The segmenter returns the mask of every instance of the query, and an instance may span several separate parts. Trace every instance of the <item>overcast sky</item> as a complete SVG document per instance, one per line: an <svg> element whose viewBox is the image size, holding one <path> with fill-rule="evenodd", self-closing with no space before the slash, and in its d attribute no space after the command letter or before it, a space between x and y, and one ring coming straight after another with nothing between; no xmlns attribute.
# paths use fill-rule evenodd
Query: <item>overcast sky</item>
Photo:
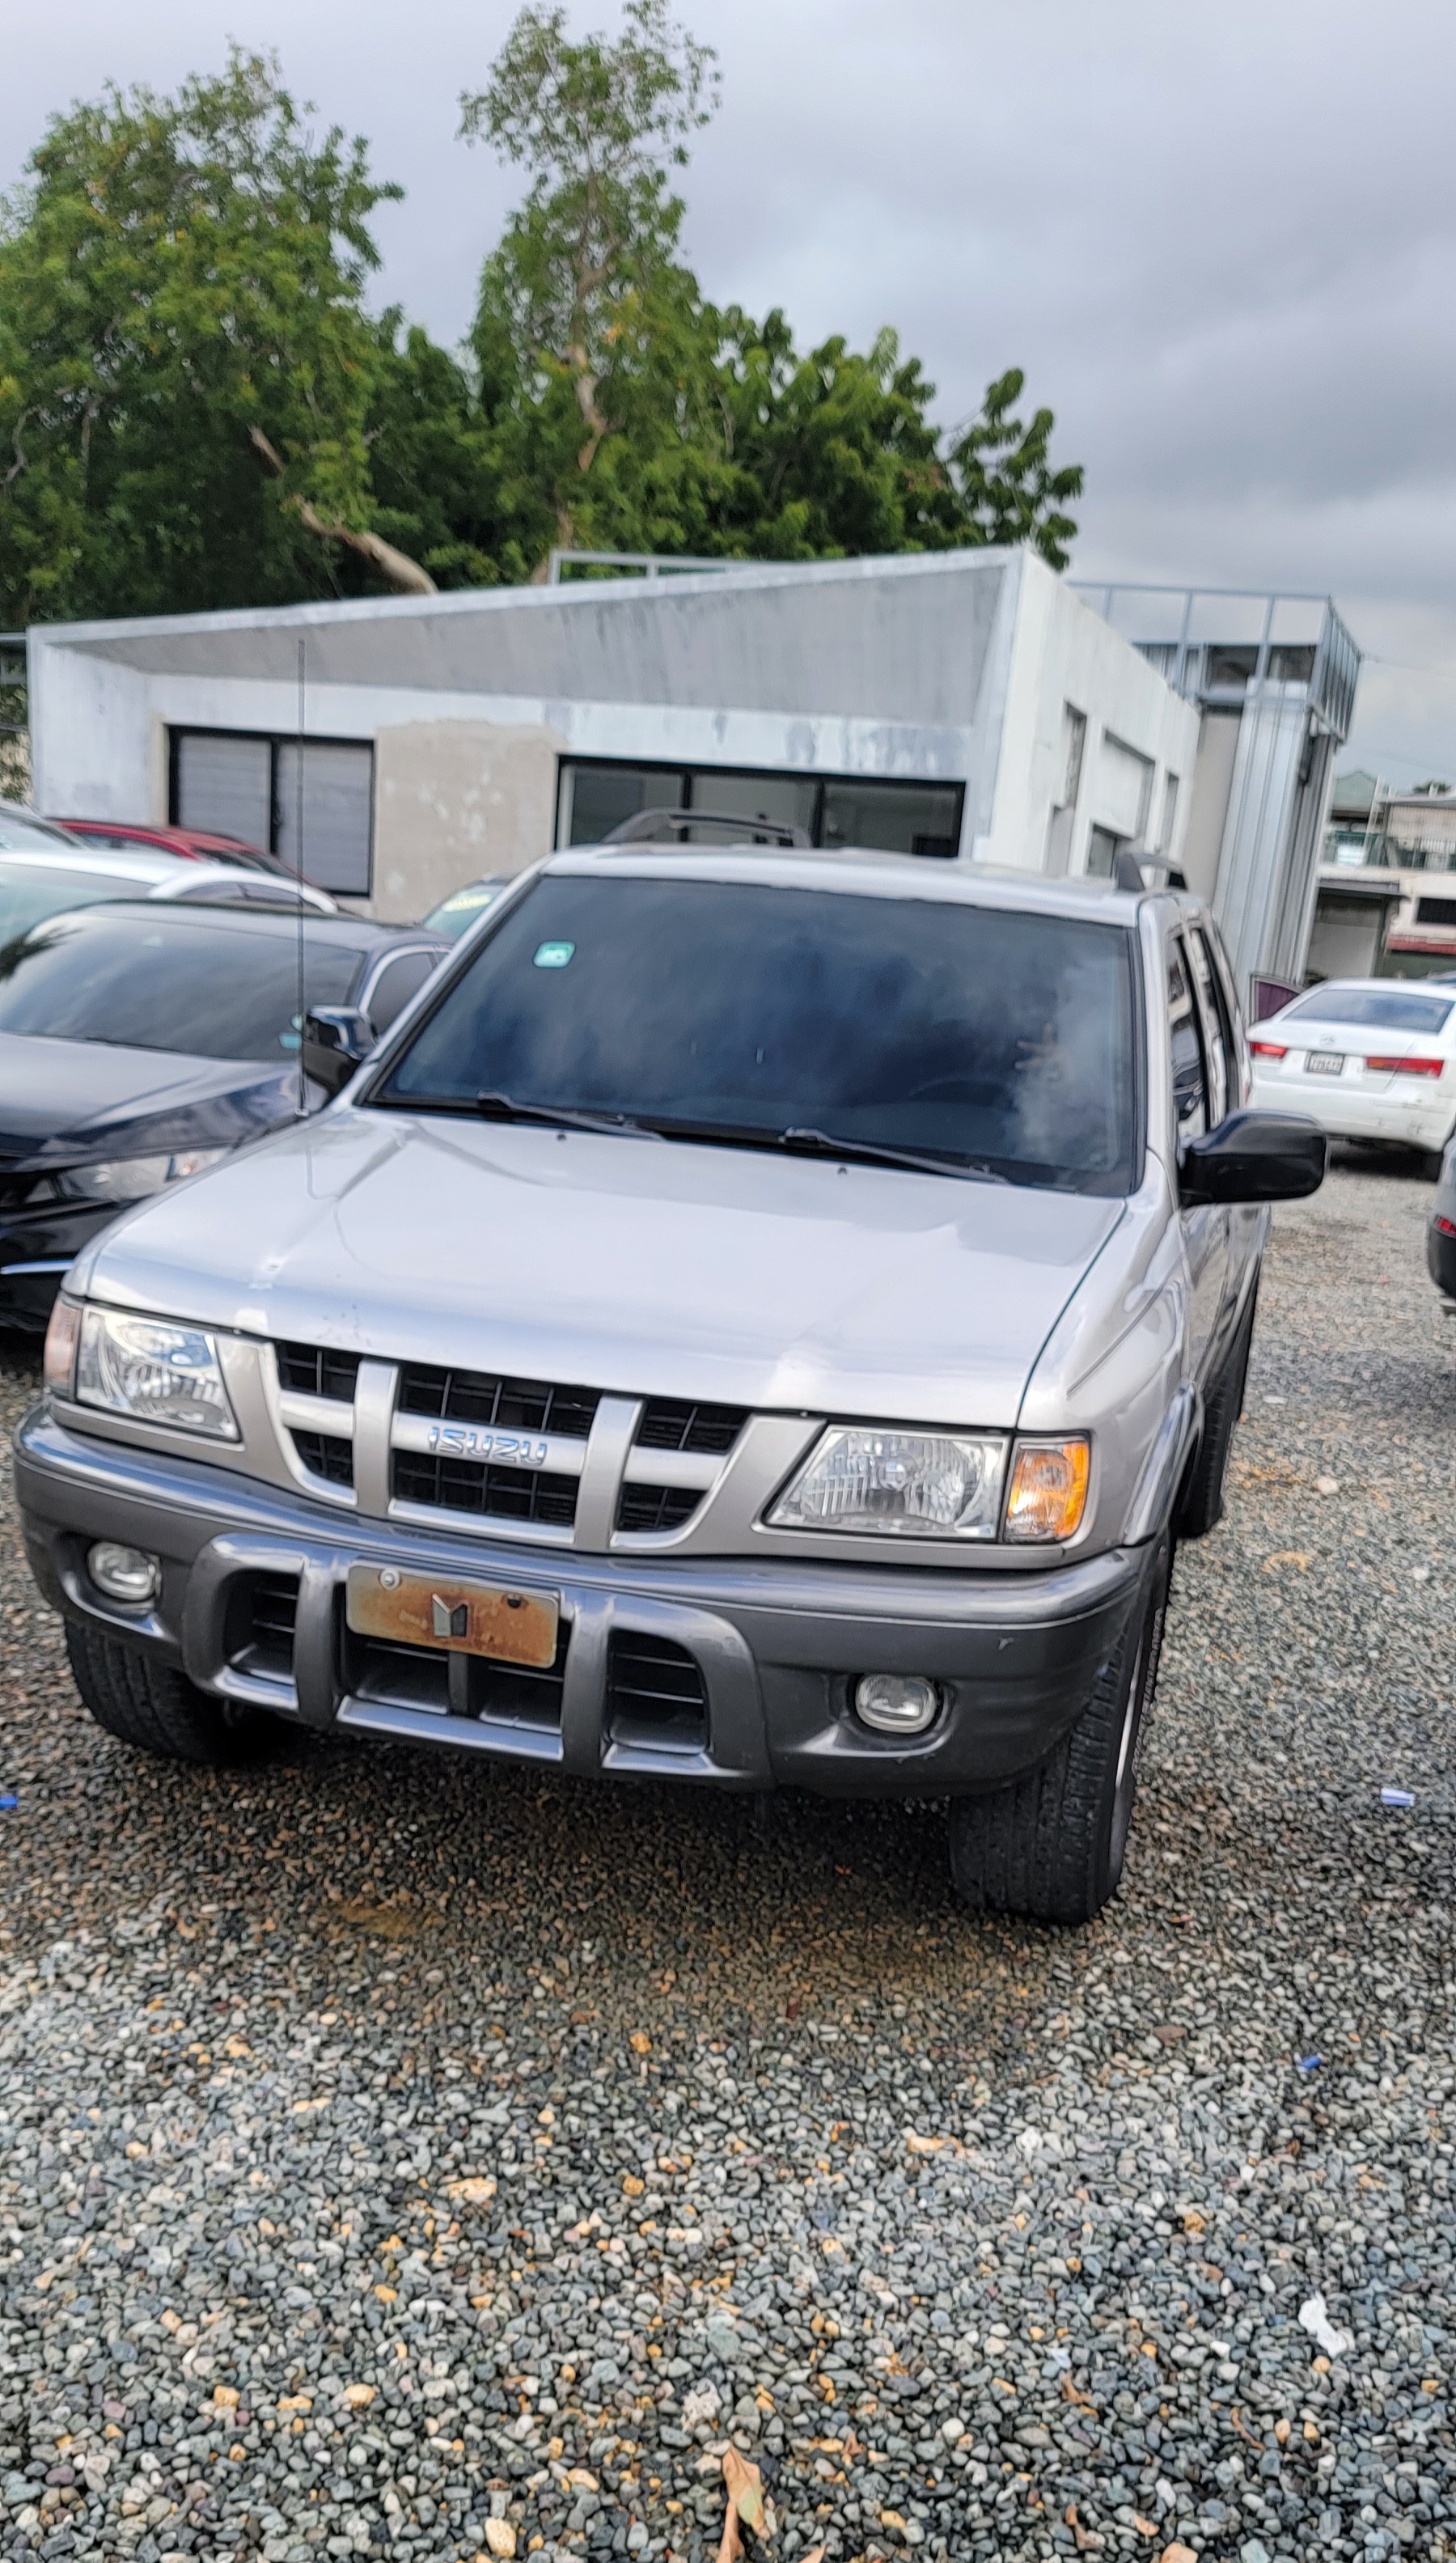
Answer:
<svg viewBox="0 0 1456 2563"><path fill-rule="evenodd" d="M687 175L689 254L709 295L759 310L782 303L802 341L840 331L859 344L888 321L928 366L946 424L975 409L987 379L1015 362L1057 415L1056 456L1087 466L1075 574L1332 591L1367 655L1348 764L1358 758L1399 782L1456 771L1456 194L1450 175L1456 9L1440 0L1228 0L1199 11L1152 0L687 0L680 13L720 54L725 103ZM50 10L5 0L0 185L16 178L49 113L111 80L166 86L222 63L227 37L278 50L286 79L320 113L370 137L377 171L406 185L405 203L380 210L383 292L452 343L466 327L476 273L520 181L455 139L460 88L481 86L515 9L506 0L66 0ZM616 23L617 0L576 0L575 29Z"/></svg>

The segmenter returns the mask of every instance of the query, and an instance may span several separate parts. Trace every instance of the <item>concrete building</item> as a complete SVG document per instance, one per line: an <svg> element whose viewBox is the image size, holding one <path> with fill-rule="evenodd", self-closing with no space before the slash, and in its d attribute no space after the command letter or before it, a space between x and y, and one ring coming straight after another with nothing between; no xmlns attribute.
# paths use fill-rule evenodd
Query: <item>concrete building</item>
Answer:
<svg viewBox="0 0 1456 2563"><path fill-rule="evenodd" d="M1456 968L1456 788L1437 782L1401 793L1360 768L1336 779L1321 863L1318 907L1309 965L1323 975L1379 974L1418 976Z"/></svg>
<svg viewBox="0 0 1456 2563"><path fill-rule="evenodd" d="M385 917L416 916L472 874L511 872L556 845L590 841L636 810L663 805L798 822L822 846L861 845L1056 873L1110 873L1121 848L1166 857L1214 896L1242 976L1294 954L1307 934L1331 739L1347 717L1358 654L1323 600L1309 641L1283 629L1303 600L1271 600L1245 668L1234 604L1214 601L1223 643L1201 642L1198 601L1179 597L1168 639L1168 590L1077 590L1025 550L988 550L808 564L703 567L447 595L31 629L28 642L36 805L61 816L165 817L275 847L319 882Z"/></svg>

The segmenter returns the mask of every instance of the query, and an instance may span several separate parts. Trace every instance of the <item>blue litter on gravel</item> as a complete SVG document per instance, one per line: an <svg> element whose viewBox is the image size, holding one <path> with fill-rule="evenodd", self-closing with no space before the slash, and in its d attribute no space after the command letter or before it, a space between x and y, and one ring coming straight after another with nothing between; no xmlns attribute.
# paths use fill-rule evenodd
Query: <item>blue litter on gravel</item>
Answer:
<svg viewBox="0 0 1456 2563"><path fill-rule="evenodd" d="M1387 1787L1380 1791L1381 1804L1388 1808L1400 1809L1414 1807L1414 1792Z"/></svg>
<svg viewBox="0 0 1456 2563"><path fill-rule="evenodd" d="M1325 2061L1322 2054L1315 2052L1296 2060L1298 2070L1304 2073L1309 2073L1321 2067Z"/></svg>
<svg viewBox="0 0 1456 2563"><path fill-rule="evenodd" d="M13 1792L2 1792L0 1796L0 1810L13 1810L18 1808L19 1802L18 1795Z"/></svg>

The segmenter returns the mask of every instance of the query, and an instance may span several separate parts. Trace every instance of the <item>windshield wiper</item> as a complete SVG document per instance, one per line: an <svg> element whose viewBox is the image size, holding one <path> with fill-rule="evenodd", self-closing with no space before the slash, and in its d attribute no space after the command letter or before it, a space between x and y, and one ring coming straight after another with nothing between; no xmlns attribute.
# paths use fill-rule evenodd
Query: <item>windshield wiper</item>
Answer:
<svg viewBox="0 0 1456 2563"><path fill-rule="evenodd" d="M816 1128L793 1126L777 1134L779 1144L790 1151L835 1156L848 1161L887 1165L936 1174L976 1177L1004 1184L1009 1178L986 1164L910 1150L876 1142L839 1139Z"/></svg>
<svg viewBox="0 0 1456 2563"><path fill-rule="evenodd" d="M839 1139L819 1130L798 1126L778 1130L762 1125L672 1118L644 1115L642 1125L669 1139L751 1147L778 1153L800 1153L830 1156L846 1161L881 1165L939 1175L982 1177L993 1182L1007 1183L1011 1179L992 1167L866 1141Z"/></svg>
<svg viewBox="0 0 1456 2563"><path fill-rule="evenodd" d="M541 1104L516 1099L499 1091L485 1090L475 1096L473 1109L481 1117L505 1121L568 1127L611 1134L651 1129L643 1123L625 1113L597 1112L579 1108Z"/></svg>

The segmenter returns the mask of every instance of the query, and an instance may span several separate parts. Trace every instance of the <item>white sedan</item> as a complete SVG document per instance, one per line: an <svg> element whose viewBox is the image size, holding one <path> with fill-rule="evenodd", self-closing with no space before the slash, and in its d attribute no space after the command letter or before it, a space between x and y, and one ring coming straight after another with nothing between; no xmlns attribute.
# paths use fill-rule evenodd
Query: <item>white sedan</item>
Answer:
<svg viewBox="0 0 1456 2563"><path fill-rule="evenodd" d="M1307 1114L1334 1137L1395 1142L1434 1152L1443 1149L1456 1127L1456 993L1434 984L1387 980L1331 980L1305 992L1250 1030L1254 1104Z"/></svg>

